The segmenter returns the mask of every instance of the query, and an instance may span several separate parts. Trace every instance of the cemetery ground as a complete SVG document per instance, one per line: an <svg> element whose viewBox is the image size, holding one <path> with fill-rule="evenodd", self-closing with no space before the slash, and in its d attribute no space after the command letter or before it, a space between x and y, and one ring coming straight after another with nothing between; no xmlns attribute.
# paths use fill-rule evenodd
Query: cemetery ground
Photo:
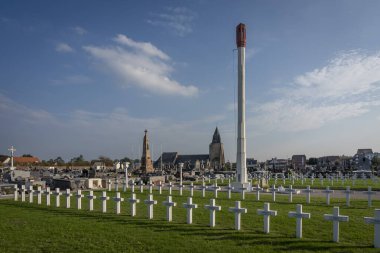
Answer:
<svg viewBox="0 0 380 253"><path fill-rule="evenodd" d="M147 217L147 205L143 203L148 197L148 190L144 189L142 194L136 186L135 193L140 202L137 206L137 215L131 218L130 205L127 201L122 202L120 215L115 214L115 202L111 199L117 195L114 191L106 191L110 199L107 203L107 213L101 213L101 192L95 192L97 198L94 202L94 211L88 211L88 198L82 198L82 210L77 210L75 196L71 197L71 208L66 209L66 198L61 196L61 207L55 208L55 196L51 196L51 207L46 206L46 196L42 198L42 204L38 206L36 196L33 203L12 200L0 200L0 252L240 252L380 252L373 247L374 226L365 223L363 217L374 217L374 208L380 208L380 201L375 198L370 209L365 199L356 200L352 198L350 207L346 207L344 198L339 199L332 197L330 206L326 206L326 198L311 196L311 204L306 204L304 193L293 197L293 203L288 203L288 195L277 194L275 204L270 194L261 194L259 202L254 193L246 195L246 199L240 204L249 211L241 216L241 231L234 230L234 214L227 209L235 206L234 200L240 200L240 194L233 193L232 199L227 199L227 192L219 192L216 204L222 206L222 210L216 213L216 227L209 228L209 210L204 208L214 196L212 192L206 192L206 198L202 198L200 191L194 191L193 203L198 204L198 208L193 210L193 225L186 224L186 209L182 207L190 193L184 189L182 197L177 190L173 190L173 201L178 204L173 209L173 222L166 222L166 207L162 204L169 192L164 189L161 196L156 189L153 193L154 199L159 202L154 207L154 217L151 221ZM333 206L340 206L340 214L349 216L349 222L340 222L340 243L332 243L332 222L325 221L323 215L333 213ZM303 219L303 239L295 239L296 219L288 217L288 211L295 211L298 203L303 205L303 211L311 214L311 219ZM263 234L263 216L257 215L257 209L263 209L265 202L270 202L270 209L278 211L278 215L270 219L270 234ZM126 199L131 197L130 187L126 193L120 193ZM81 194L87 195L88 191Z"/></svg>

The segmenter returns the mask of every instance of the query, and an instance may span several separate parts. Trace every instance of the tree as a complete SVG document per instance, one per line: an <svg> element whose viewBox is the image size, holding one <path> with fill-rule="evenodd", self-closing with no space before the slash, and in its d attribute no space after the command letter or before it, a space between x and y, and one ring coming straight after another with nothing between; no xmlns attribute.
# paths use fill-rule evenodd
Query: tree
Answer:
<svg viewBox="0 0 380 253"><path fill-rule="evenodd" d="M30 154L23 154L22 157L34 157Z"/></svg>
<svg viewBox="0 0 380 253"><path fill-rule="evenodd" d="M308 165L317 165L318 161L318 159L316 158L309 158L308 161Z"/></svg>
<svg viewBox="0 0 380 253"><path fill-rule="evenodd" d="M65 163L65 162L59 155L57 158L52 161L58 165L64 165Z"/></svg>
<svg viewBox="0 0 380 253"><path fill-rule="evenodd" d="M74 166L89 166L90 164L89 162L85 160L82 154L81 154L77 157L75 157L70 160L70 164Z"/></svg>

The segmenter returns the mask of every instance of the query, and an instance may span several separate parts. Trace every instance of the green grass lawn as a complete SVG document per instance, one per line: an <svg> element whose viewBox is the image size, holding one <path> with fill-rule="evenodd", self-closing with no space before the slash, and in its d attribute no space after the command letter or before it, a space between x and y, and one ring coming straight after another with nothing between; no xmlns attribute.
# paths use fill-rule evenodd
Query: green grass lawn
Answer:
<svg viewBox="0 0 380 253"><path fill-rule="evenodd" d="M61 208L55 208L55 196L51 198L52 207L46 207L44 195L42 205L37 205L35 196L33 204L17 202L10 200L0 200L0 252L207 252L371 252L380 252L372 247L374 227L364 223L364 216L373 217L375 208L380 208L380 201L373 201L373 207L368 209L366 200L353 200L350 208L345 207L345 200L332 198L331 206L326 206L324 198L312 198L312 204L306 205L304 196L295 196L292 203L288 203L288 196L277 194L277 203L271 203L271 209L278 211L278 216L271 218L271 234L263 234L263 217L256 214L256 209L262 209L264 202L271 202L271 195L262 195L260 201L255 200L255 195L247 194L242 206L248 208L248 213L242 215L242 231L234 231L234 215L228 211L228 207L234 207L234 200L240 199L240 194L233 195L233 200L228 200L226 193L220 192L216 204L222 206L222 211L217 213L215 228L209 228L209 211L203 208L213 196L212 192L207 192L207 196L203 199L197 190L192 201L198 205L198 209L193 210L193 225L186 225L186 209L181 206L185 202L190 191L184 191L184 196L178 196L178 191L173 191L173 201L177 202L177 206L173 210L173 221L169 223L165 219L165 207L161 204L166 198L167 190L160 196L156 190L153 197L159 202L154 209L154 220L147 220L147 208L143 201L148 198L146 189L142 194L136 191L137 197L141 201L137 206L137 217L130 217L130 204L123 201L120 215L115 215L115 204L113 200L108 201L108 214L101 213L101 200L94 200L94 211L89 212L87 199L82 199L82 210L76 210L76 199L71 198L71 209L65 209L66 199L61 196ZM332 223L323 219L323 214L332 213L332 206L340 206L342 215L350 215L350 221L340 223L340 243L332 243ZM295 239L295 219L288 217L288 211L294 211L297 203L304 203L303 212L311 212L311 220L304 220L303 239ZM131 193L121 193L124 198L129 198ZM106 192L111 197L115 196L115 192ZM97 197L102 192L96 192Z"/></svg>
<svg viewBox="0 0 380 253"><path fill-rule="evenodd" d="M342 180L336 181L335 179L332 183L330 180L324 179L322 184L319 178L314 179L313 185L311 179L307 178L302 185L301 180L295 180L293 185L291 181L287 178L284 185L282 178L277 180L276 187L281 185L285 187L291 185L295 188L299 189L304 188L308 185L310 185L312 189L324 189L328 186L330 186L330 189L338 190L341 189L346 189L346 186L350 186L351 190L367 190L369 185L374 190L380 191L380 178L377 182L370 179L367 180L363 179L358 179L354 181L350 179L345 181L342 185ZM228 179L223 180L219 179L217 181L218 185L223 186L228 185ZM205 180L206 185L214 184L216 179L210 179L210 184L208 179ZM275 180L271 179L269 182L269 186L275 184ZM193 182L194 185L202 185L202 180L197 182ZM253 185L257 184L257 180L253 180ZM184 184L189 185L191 182L184 182Z"/></svg>

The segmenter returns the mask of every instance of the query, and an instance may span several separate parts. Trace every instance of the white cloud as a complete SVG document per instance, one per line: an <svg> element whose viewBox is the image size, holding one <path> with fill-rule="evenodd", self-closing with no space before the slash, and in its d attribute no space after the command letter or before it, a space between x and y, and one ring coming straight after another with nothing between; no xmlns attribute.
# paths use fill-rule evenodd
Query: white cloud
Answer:
<svg viewBox="0 0 380 253"><path fill-rule="evenodd" d="M183 37L188 34L192 32L192 26L193 20L197 17L196 13L187 8L183 7L167 7L166 12L162 13L156 13L152 14L152 19L147 20L148 23L155 26L161 26L169 30L178 36Z"/></svg>
<svg viewBox="0 0 380 253"><path fill-rule="evenodd" d="M307 73L300 75L295 78L293 83L282 88L277 89L278 97L261 105L255 105L253 108L254 116L250 123L263 130L268 131L278 130L279 131L299 131L319 128L331 122L359 116L370 111L374 107L379 106L380 90L380 52L372 54L366 54L359 51L351 51L338 55L325 66Z"/></svg>
<svg viewBox="0 0 380 253"><path fill-rule="evenodd" d="M168 63L169 57L155 46L150 43L134 41L123 35L118 35L114 40L122 45L126 45L128 47L114 46L103 47L89 46L85 46L84 49L86 51L103 64L123 81L123 85L128 86L137 86L146 90L152 93L167 95L193 96L198 94L198 88L192 85L186 86L172 79L169 74L174 70Z"/></svg>
<svg viewBox="0 0 380 253"><path fill-rule="evenodd" d="M59 43L55 46L57 47L55 48L57 52L68 53L73 52L74 50L73 48L66 43Z"/></svg>
<svg viewBox="0 0 380 253"><path fill-rule="evenodd" d="M79 35L83 35L87 33L87 30L82 27L78 26L77 26L72 29Z"/></svg>

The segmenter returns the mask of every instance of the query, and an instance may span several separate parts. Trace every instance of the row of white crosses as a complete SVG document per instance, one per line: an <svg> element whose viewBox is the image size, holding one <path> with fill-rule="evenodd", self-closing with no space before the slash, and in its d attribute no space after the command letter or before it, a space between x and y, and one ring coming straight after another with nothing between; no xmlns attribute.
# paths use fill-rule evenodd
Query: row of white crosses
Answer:
<svg viewBox="0 0 380 253"><path fill-rule="evenodd" d="M333 222L333 242L339 242L339 222L349 222L349 216L344 216L339 214L339 207L334 207L333 214L325 214L324 219ZM289 212L288 216L292 218L296 218L296 238L302 238L302 219L306 218L310 219L310 213L304 213L302 210L302 205L298 204L295 212ZM375 209L375 218L365 217L365 222L375 225L374 240L374 245L376 248L380 248L380 209ZM277 216L277 211L270 209L270 203L264 203L264 209L257 210L257 215L263 215L264 219L264 233L270 233L270 216ZM230 207L229 211L235 213L235 230L241 230L241 214L247 213L247 209L241 207L240 201L235 201L235 207ZM216 211L221 211L221 206L216 205L215 199L210 199L210 204L204 207L210 211L210 227L215 227L216 221ZM192 202L192 197L188 197L187 203L183 203L183 207L187 209L187 223L192 225L192 209L198 208L198 205ZM172 196L168 196L166 201L162 202L166 207L166 218L170 223L172 220L172 208L176 206L176 203L172 201ZM144 201L148 208L148 218L153 220L153 206L157 204L157 201L153 199L153 195L149 193L148 199ZM131 204L131 216L136 216L136 204L140 202L140 201L133 192L132 197L126 200ZM46 205L50 205L50 196L51 194L49 186L44 193L39 186L37 192L38 200L38 204L41 204L41 194L45 193L47 197ZM116 192L116 197L113 198L116 204L116 214L121 214L121 203L125 200L120 196L120 192ZM107 208L106 200L109 200L104 190L100 199L102 202L102 212L106 212ZM93 201L96 197L91 190L86 197L89 199L89 210L93 211ZM66 198L66 208L70 208L70 199L73 195L69 189L63 194ZM81 209L81 199L85 196L81 194L81 190L78 190L75 196L77 199L77 210ZM56 196L56 207L60 207L60 197L62 194L58 187L53 194ZM29 189L29 200L32 204L34 190L31 186ZM25 191L22 192L22 201L25 201ZM16 202L19 198L15 196ZM25 190L25 185L21 188Z"/></svg>

